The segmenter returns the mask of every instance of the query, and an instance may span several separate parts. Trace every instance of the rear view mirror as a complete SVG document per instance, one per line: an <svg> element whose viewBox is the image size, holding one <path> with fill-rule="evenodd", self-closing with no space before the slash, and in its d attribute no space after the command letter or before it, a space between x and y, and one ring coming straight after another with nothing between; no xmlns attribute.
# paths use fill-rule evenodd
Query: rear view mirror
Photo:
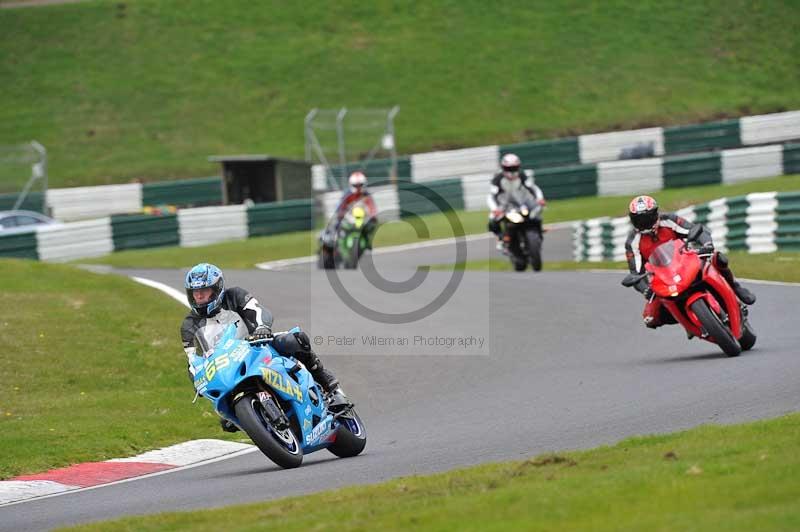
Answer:
<svg viewBox="0 0 800 532"><path fill-rule="evenodd" d="M632 273L625 276L621 282L622 285L626 287L631 287L635 285L640 281L647 275L646 273L640 274L634 274Z"/></svg>

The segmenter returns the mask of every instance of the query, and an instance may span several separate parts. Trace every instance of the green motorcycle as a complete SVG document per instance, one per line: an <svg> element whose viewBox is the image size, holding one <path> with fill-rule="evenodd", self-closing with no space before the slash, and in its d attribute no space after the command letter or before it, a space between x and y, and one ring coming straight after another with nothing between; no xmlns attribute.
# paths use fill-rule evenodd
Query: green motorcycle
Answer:
<svg viewBox="0 0 800 532"><path fill-rule="evenodd" d="M342 267L346 269L356 269L359 261L365 250L372 248L370 239L375 219L368 219L366 211L362 205L357 204L343 217L333 235L333 229L325 231L321 237L320 256L320 267L327 269Z"/></svg>

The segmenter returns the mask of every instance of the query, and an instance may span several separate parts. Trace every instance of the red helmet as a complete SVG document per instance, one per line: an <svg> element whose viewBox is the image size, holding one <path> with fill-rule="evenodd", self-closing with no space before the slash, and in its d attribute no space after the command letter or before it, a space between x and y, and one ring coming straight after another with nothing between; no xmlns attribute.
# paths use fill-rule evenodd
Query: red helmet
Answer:
<svg viewBox="0 0 800 532"><path fill-rule="evenodd" d="M521 160L516 154L512 153L507 153L502 157L501 162L501 167L504 172L509 172L511 173L519 171L521 164Z"/></svg>
<svg viewBox="0 0 800 532"><path fill-rule="evenodd" d="M629 205L629 217L632 224L637 231L648 231L654 229L659 219L658 205L655 199L649 196L643 195L632 199Z"/></svg>

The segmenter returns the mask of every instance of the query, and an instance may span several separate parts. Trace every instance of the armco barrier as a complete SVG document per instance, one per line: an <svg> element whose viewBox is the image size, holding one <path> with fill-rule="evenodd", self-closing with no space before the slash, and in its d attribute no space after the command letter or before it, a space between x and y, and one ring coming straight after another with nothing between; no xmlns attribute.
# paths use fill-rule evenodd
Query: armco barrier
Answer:
<svg viewBox="0 0 800 532"><path fill-rule="evenodd" d="M669 154L684 153L714 149L733 148L741 145L739 120L728 120L694 125L668 127L664 129L665 152Z"/></svg>
<svg viewBox="0 0 800 532"><path fill-rule="evenodd" d="M141 206L172 205L180 207L197 207L215 205L222 205L222 181L220 177L203 178L147 183L142 186L142 195Z"/></svg>
<svg viewBox="0 0 800 532"><path fill-rule="evenodd" d="M631 194L663 189L664 185L662 160L658 158L624 161L602 162L597 164L597 193L601 196Z"/></svg>
<svg viewBox="0 0 800 532"><path fill-rule="evenodd" d="M104 218L69 223L59 226L45 226L37 230L37 243L38 255L41 260L58 262L105 255L114 251L110 217Z"/></svg>
<svg viewBox="0 0 800 532"><path fill-rule="evenodd" d="M441 212L445 212L449 210L460 210L464 208L464 195L460 179L445 179L447 180L430 181L423 184L413 183L398 183L398 194L399 204L402 216L419 215Z"/></svg>
<svg viewBox="0 0 800 532"><path fill-rule="evenodd" d="M468 211L483 210L488 209L488 197L489 187L494 174L489 173L464 176L462 177L461 182L464 198L464 209Z"/></svg>
<svg viewBox="0 0 800 532"><path fill-rule="evenodd" d="M722 180L720 156L717 152L676 156L668 156L663 159L663 179L665 188L673 188L711 184L719 184Z"/></svg>
<svg viewBox="0 0 800 532"><path fill-rule="evenodd" d="M32 259L38 259L36 231L13 234L0 235L0 257L10 257Z"/></svg>
<svg viewBox="0 0 800 532"><path fill-rule="evenodd" d="M775 242L778 248L797 251L800 251L800 192L790 192L777 195L776 220L777 227L776 231Z"/></svg>
<svg viewBox="0 0 800 532"><path fill-rule="evenodd" d="M51 189L47 191L47 205L53 217L59 220L66 221L94 218L115 214L140 212L142 205L142 185L138 183L131 184L68 188L62 189Z"/></svg>
<svg viewBox="0 0 800 532"><path fill-rule="evenodd" d="M800 110L780 113L744 117L740 119L741 141L742 145L762 144L778 142L800 138Z"/></svg>
<svg viewBox="0 0 800 532"><path fill-rule="evenodd" d="M313 229L314 225L313 200L291 200L286 202L257 204L248 208L246 212L248 233L250 237Z"/></svg>
<svg viewBox="0 0 800 532"><path fill-rule="evenodd" d="M497 171L499 156L499 146L487 146L485 147L417 154L411 156L411 174L414 182L432 181L464 175Z"/></svg>
<svg viewBox="0 0 800 532"><path fill-rule="evenodd" d="M785 144L783 150L783 174L789 174L800 173L800 144Z"/></svg>
<svg viewBox="0 0 800 532"><path fill-rule="evenodd" d="M182 209L178 211L178 216L180 243L181 247L195 247L230 240L240 240L248 237L248 228L246 206L242 205L231 205L218 207L205 207L189 209Z"/></svg>
<svg viewBox="0 0 800 532"><path fill-rule="evenodd" d="M584 135L579 137L580 162L587 163L620 159L623 150L642 145L648 145L652 147L652 155L659 156L664 154L664 140L662 127L644 129Z"/></svg>
<svg viewBox="0 0 800 532"><path fill-rule="evenodd" d="M727 150L721 151L721 174L723 183L734 183L742 181L781 175L783 171L783 149L781 145L771 145L758 147Z"/></svg>
<svg viewBox="0 0 800 532"><path fill-rule="evenodd" d="M121 215L48 226L40 226L28 233L0 234L0 257L14 257L55 261L65 261L106 255L114 251L177 245L188 247L203 245L255 236L314 229L313 200L293 200L281 203L257 204L249 208L244 205L209 207L179 210L178 214L156 215ZM391 192L396 199L396 190Z"/></svg>
<svg viewBox="0 0 800 532"><path fill-rule="evenodd" d="M524 169L534 169L549 167L580 164L579 148L577 137L549 140L544 140L500 146L500 157L508 153L514 153L519 156L522 161Z"/></svg>
<svg viewBox="0 0 800 532"><path fill-rule="evenodd" d="M532 169L540 174L546 169L576 166L580 163L594 163L614 161L623 158L623 154L638 146L652 147L653 156L670 155L664 159L663 175L666 187L721 182L722 174L717 154L673 158L676 153L784 142L800 139L800 111L791 111L702 124L601 133L566 138L541 140L500 146L487 146L419 154L398 158L397 179L423 182L457 177L490 174L498 170L500 157L511 151L521 156L524 169ZM182 207L195 207L222 204L222 178L212 177L165 182L49 190L45 199L60 220L71 220L125 213L139 213L143 206L167 204ZM388 158L367 162L355 162L347 164L346 171L364 170L368 177L384 178L390 175ZM784 150L782 163L785 173L800 173L800 163L792 150ZM582 192L570 192L571 184L550 182L556 186L549 197L571 197L585 194L583 190L598 187L580 187ZM323 167L315 165L312 169L314 191L323 191L328 187ZM42 210L38 200L31 198L24 206L33 210ZM0 197L0 209L13 205L8 194ZM335 166L332 170L337 176L341 171Z"/></svg>
<svg viewBox="0 0 800 532"><path fill-rule="evenodd" d="M111 218L112 238L115 251L130 249L148 248L164 246L174 246L180 243L177 214L168 214L159 216L143 215L127 215L115 216Z"/></svg>
<svg viewBox="0 0 800 532"><path fill-rule="evenodd" d="M536 183L542 190L546 198L551 199L569 198L583 196L594 196L598 194L597 179L597 170L596 165L577 165L566 167L546 168L535 171L534 176Z"/></svg>
<svg viewBox="0 0 800 532"><path fill-rule="evenodd" d="M30 192L25 198L22 203L17 209L26 210L44 213L45 210L43 194L42 192ZM12 209L18 200L19 194L0 194L0 211Z"/></svg>
<svg viewBox="0 0 800 532"><path fill-rule="evenodd" d="M368 161L359 161L348 163L345 167L345 178L351 173L357 171L363 172L371 178L389 179L392 174L392 170L391 159L375 159ZM411 171L411 162L409 157L397 157L397 174L399 180L406 180L410 179ZM331 172L335 178L339 179L342 175L342 167L334 164L331 168Z"/></svg>
<svg viewBox="0 0 800 532"><path fill-rule="evenodd" d="M715 200L706 204L689 207L677 213L695 223L701 223L709 230L717 250L745 250L751 253L766 253L781 250L800 250L800 192L779 193L765 192ZM573 252L577 261L625 260L624 244L631 227L627 217L613 218L599 218L576 223L573 227Z"/></svg>

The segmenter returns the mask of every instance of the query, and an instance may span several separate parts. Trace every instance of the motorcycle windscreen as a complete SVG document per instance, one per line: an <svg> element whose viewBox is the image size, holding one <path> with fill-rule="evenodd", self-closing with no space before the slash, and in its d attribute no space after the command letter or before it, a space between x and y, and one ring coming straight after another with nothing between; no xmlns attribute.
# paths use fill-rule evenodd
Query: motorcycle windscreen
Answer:
<svg viewBox="0 0 800 532"><path fill-rule="evenodd" d="M206 318L204 323L196 332L194 338L194 342L198 356L208 357L222 340L233 339L243 339L248 335L248 331L243 319L235 312L228 310L222 310L211 318Z"/></svg>
<svg viewBox="0 0 800 532"><path fill-rule="evenodd" d="M668 267L672 262L676 249L674 240L671 240L660 245L653 251L648 260L653 266L660 267Z"/></svg>

